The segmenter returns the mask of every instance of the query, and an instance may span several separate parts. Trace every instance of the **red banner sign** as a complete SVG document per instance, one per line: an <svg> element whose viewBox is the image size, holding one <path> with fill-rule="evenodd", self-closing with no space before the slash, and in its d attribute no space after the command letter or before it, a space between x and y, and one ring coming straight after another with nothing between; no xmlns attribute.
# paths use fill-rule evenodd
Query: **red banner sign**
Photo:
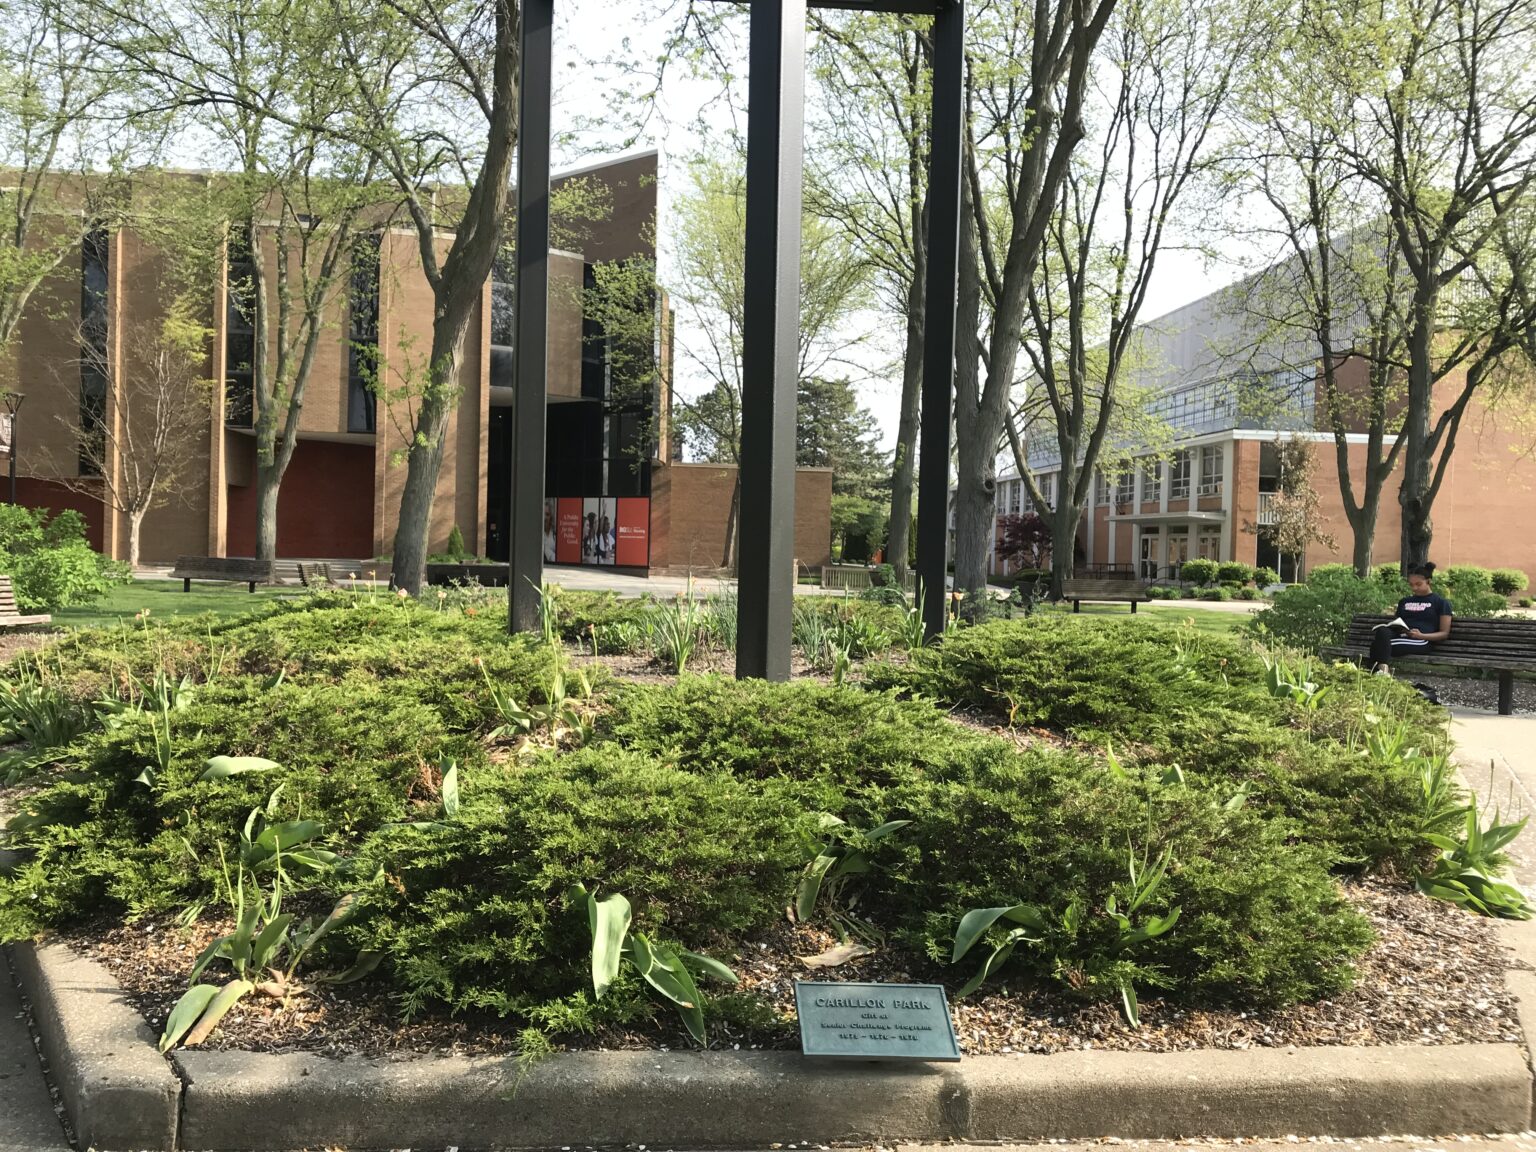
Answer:
<svg viewBox="0 0 1536 1152"><path fill-rule="evenodd" d="M617 503L617 539L615 553L617 566L647 567L649 563L649 527L650 501L646 498L618 498Z"/></svg>
<svg viewBox="0 0 1536 1152"><path fill-rule="evenodd" d="M557 502L557 525L556 562L563 564L581 564L582 558L583 501L579 498L560 498Z"/></svg>

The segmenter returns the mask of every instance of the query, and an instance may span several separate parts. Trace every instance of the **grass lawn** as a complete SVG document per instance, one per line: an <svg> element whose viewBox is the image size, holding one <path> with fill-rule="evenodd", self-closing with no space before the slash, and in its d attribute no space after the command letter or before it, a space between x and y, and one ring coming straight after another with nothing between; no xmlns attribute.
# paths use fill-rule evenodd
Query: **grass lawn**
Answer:
<svg viewBox="0 0 1536 1152"><path fill-rule="evenodd" d="M1213 635L1227 635L1247 619L1249 614L1194 606L1190 601L1155 601L1139 605L1137 616L1150 618L1164 624L1180 625L1189 620L1196 630ZM1109 603L1092 604L1083 603L1080 615L1131 616L1129 605ZM1054 614L1073 615L1070 604L1046 607L1040 610Z"/></svg>
<svg viewBox="0 0 1536 1152"><path fill-rule="evenodd" d="M137 613L147 608L153 617L209 613L231 615L245 612L268 600L300 594L297 589L261 588L254 594L248 593L246 585L194 582L191 593L184 593L180 580L137 580L117 588L95 604L63 609L53 613L54 623L70 628L108 626L122 622L131 623Z"/></svg>

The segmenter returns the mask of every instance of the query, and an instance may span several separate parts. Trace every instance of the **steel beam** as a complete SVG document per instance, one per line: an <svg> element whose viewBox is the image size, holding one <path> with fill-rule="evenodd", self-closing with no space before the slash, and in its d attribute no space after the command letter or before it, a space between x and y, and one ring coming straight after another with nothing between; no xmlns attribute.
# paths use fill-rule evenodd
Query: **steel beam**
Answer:
<svg viewBox="0 0 1536 1152"><path fill-rule="evenodd" d="M918 494L917 571L923 585L923 617L926 636L931 638L943 632L948 603L947 562L950 435L955 363L963 130L965 0L948 0L936 12L933 29L933 94L929 180L929 224Z"/></svg>
<svg viewBox="0 0 1536 1152"><path fill-rule="evenodd" d="M806 0L754 0L750 8L749 101L743 319L737 678L789 679L793 595L795 451L803 152Z"/></svg>
<svg viewBox="0 0 1536 1152"><path fill-rule="evenodd" d="M807 8L837 9L883 13L933 15L945 0L807 0ZM750 0L715 0L715 2L748 3Z"/></svg>
<svg viewBox="0 0 1536 1152"><path fill-rule="evenodd" d="M543 574L543 513L546 445L547 338L549 287L551 110L553 0L521 0L520 90L517 174L514 381L509 549L509 621L512 632L532 632L540 628L539 605Z"/></svg>

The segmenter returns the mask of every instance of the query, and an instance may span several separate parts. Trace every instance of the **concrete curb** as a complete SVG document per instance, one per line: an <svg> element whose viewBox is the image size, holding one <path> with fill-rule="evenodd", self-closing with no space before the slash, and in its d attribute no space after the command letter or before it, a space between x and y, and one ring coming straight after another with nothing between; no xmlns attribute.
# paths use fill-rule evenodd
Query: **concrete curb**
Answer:
<svg viewBox="0 0 1536 1152"><path fill-rule="evenodd" d="M11 953L13 970L32 1003L35 1021L51 1071L81 1147L104 1149L176 1149L182 1085L157 1050L152 1032L107 969L61 945L43 943L16 944Z"/></svg>
<svg viewBox="0 0 1536 1152"><path fill-rule="evenodd" d="M339 1145L350 1148L459 1145L530 1147L647 1143L662 1147L740 1147L804 1141L978 1140L1005 1141L1116 1136L1131 1139L1299 1135L1371 1136L1405 1132L1522 1131L1531 1123L1531 1078L1520 1046L1512 1044L1172 1053L1073 1052L1050 1056L972 1057L959 1066L902 1068L811 1064L792 1053L572 1053L545 1061L519 1080L515 1061L435 1058L383 1063L229 1052L181 1052L175 1057L187 1080L181 1137L187 1147L218 1152Z"/></svg>
<svg viewBox="0 0 1536 1152"><path fill-rule="evenodd" d="M1134 1139L1523 1131L1532 1126L1532 1078L1522 1044L1151 1053L1075 1052L1052 1055L970 1057L957 1066L812 1064L795 1052L612 1052L559 1054L524 1073L512 1058L425 1057L395 1061L337 1060L306 1054L181 1051L174 1056L180 1080L155 1050L153 1036L105 969L56 945L16 948L17 968L35 1004L48 1053L83 1144L103 1148L254 1152L326 1146L356 1149L460 1145L526 1147L635 1144L680 1147L744 1147L793 1142L1087 1139L1108 1136Z"/></svg>

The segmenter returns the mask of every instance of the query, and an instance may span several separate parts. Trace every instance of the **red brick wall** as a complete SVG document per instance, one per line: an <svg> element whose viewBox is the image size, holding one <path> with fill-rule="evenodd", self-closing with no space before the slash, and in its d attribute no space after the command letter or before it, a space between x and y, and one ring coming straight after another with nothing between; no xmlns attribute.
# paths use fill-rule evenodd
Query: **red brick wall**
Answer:
<svg viewBox="0 0 1536 1152"><path fill-rule="evenodd" d="M320 557L365 559L373 557L373 490L375 455L373 446L300 440L280 490L277 547L279 557ZM256 487L231 485L228 489L228 554L247 557L255 553Z"/></svg>
<svg viewBox="0 0 1536 1152"><path fill-rule="evenodd" d="M56 481L22 476L17 477L17 502L24 507L48 509L52 515L67 509L78 511L85 519L90 546L95 550L102 551L105 507L100 501L84 493L72 491ZM0 474L0 497L8 502L10 492L8 474Z"/></svg>
<svg viewBox="0 0 1536 1152"><path fill-rule="evenodd" d="M685 568L710 569L724 566L725 539L736 470L731 465L683 464L654 467L652 481L652 566L658 568ZM814 569L830 563L830 507L832 472L825 469L801 469L796 472L795 556L803 566Z"/></svg>

